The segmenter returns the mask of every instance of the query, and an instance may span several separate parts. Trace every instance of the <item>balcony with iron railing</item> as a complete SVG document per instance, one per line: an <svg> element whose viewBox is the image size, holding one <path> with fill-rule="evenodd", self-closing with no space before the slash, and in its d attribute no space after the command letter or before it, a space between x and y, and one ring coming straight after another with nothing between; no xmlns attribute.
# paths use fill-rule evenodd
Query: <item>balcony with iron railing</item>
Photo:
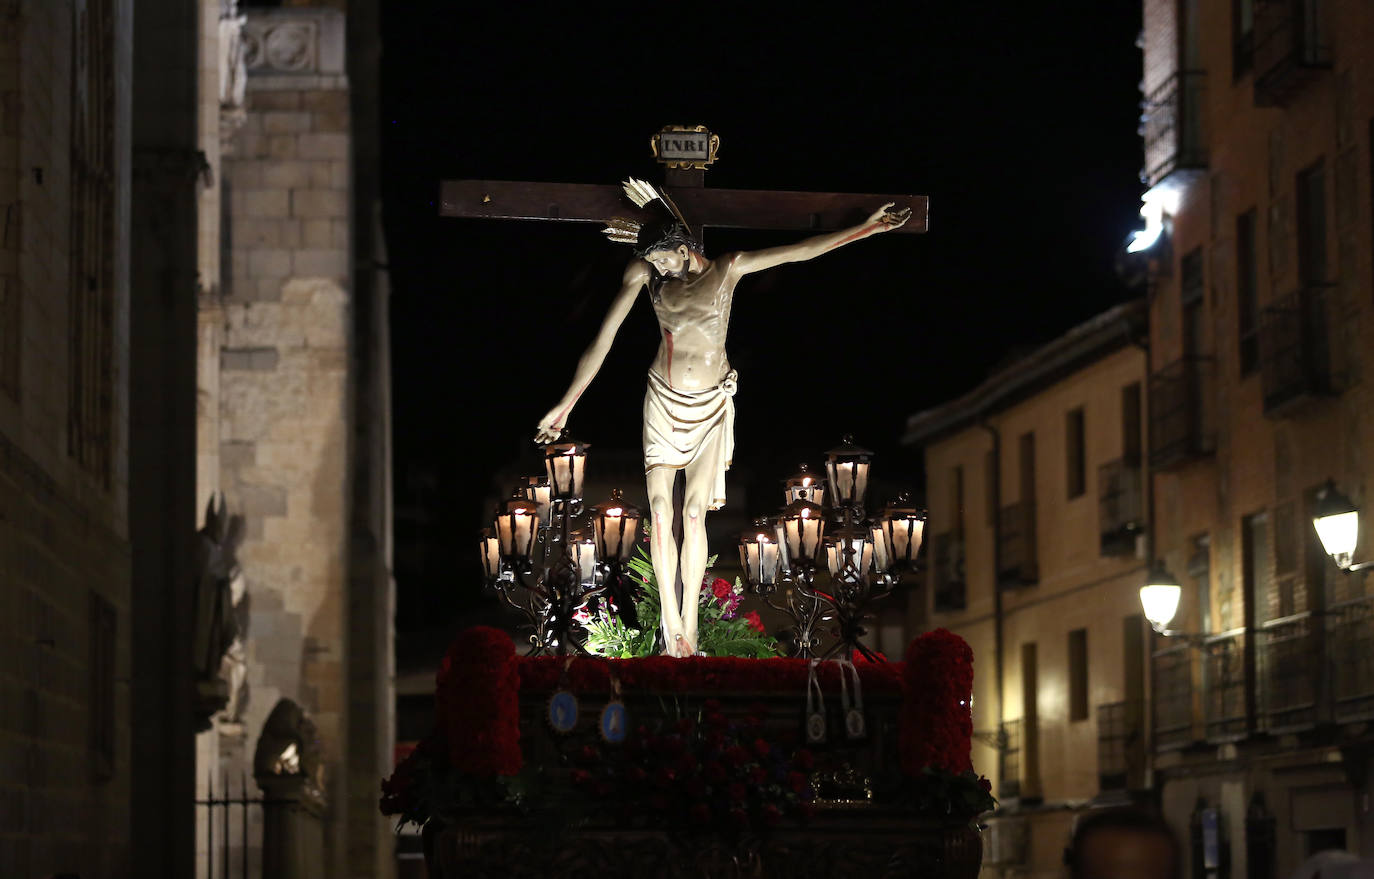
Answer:
<svg viewBox="0 0 1374 879"><path fill-rule="evenodd" d="M1149 380L1149 410L1150 466L1155 469L1166 470L1211 454L1214 448L1214 441L1206 407L1212 374L1210 358L1187 356L1174 361L1153 373Z"/></svg>
<svg viewBox="0 0 1374 879"><path fill-rule="evenodd" d="M1147 185L1153 187L1177 172L1201 170L1207 168L1207 149L1202 125L1205 91L1205 74L1201 71L1178 71L1150 92L1143 101L1140 130L1144 143L1145 165L1141 175Z"/></svg>
<svg viewBox="0 0 1374 879"><path fill-rule="evenodd" d="M963 534L956 532L947 532L935 535L932 545L932 568L934 608L935 612L948 612L966 609L966 582L965 549Z"/></svg>
<svg viewBox="0 0 1374 879"><path fill-rule="evenodd" d="M1332 323L1329 314L1332 285L1314 283L1282 298L1262 310L1260 318L1260 353L1264 410L1266 415L1280 416L1304 401L1332 394L1335 390L1330 361L1330 338Z"/></svg>
<svg viewBox="0 0 1374 879"><path fill-rule="evenodd" d="M1142 704L1137 700L1104 704L1097 706L1098 768L1100 791L1120 791L1139 787L1143 782L1144 753L1143 744Z"/></svg>
<svg viewBox="0 0 1374 879"><path fill-rule="evenodd" d="M1151 710L1151 720L1153 745L1156 750L1172 750L1186 747L1194 741L1193 706L1194 653L1188 644L1176 644L1155 652L1152 659L1153 696Z"/></svg>
<svg viewBox="0 0 1374 879"><path fill-rule="evenodd" d="M1322 728L1326 724L1363 724L1374 720L1374 594L1329 605L1324 611L1299 613L1262 623L1254 629L1253 704L1247 695L1246 629L1238 629L1185 644L1179 644L1154 653L1151 719L1155 750L1182 748L1192 743L1194 710L1192 697L1194 648L1201 645L1202 677L1201 699L1206 741L1217 743L1239 740L1256 731L1277 735Z"/></svg>
<svg viewBox="0 0 1374 879"><path fill-rule="evenodd" d="M1021 781L1020 776L1022 741L1022 720L1017 719L1003 722L998 730L999 754L999 782L997 795L999 799L1015 799L1021 795Z"/></svg>
<svg viewBox="0 0 1374 879"><path fill-rule="evenodd" d="M1034 500L1022 500L999 509L998 551L998 583L1000 588L1019 588L1037 583L1039 579L1037 551L1036 506Z"/></svg>
<svg viewBox="0 0 1374 879"><path fill-rule="evenodd" d="M1256 0L1254 7L1253 43L1254 99L1257 106L1282 106L1287 104L1315 78L1332 67L1331 47L1324 20L1324 0Z"/></svg>
<svg viewBox="0 0 1374 879"><path fill-rule="evenodd" d="M1253 726L1247 702L1247 672L1245 654L1247 631L1242 628L1208 637L1205 641L1203 657L1204 715L1205 738L1210 742L1225 742L1245 738L1251 731Z"/></svg>
<svg viewBox="0 0 1374 879"><path fill-rule="evenodd" d="M1326 634L1325 648L1330 678L1330 692L1333 719L1338 722L1361 722L1374 719L1374 596L1365 596L1329 606L1325 614Z"/></svg>
<svg viewBox="0 0 1374 879"><path fill-rule="evenodd" d="M1135 552L1137 536L1144 532L1146 523L1143 487L1143 475L1139 460L1120 458L1099 466L1098 480L1100 549L1103 556L1129 555Z"/></svg>
<svg viewBox="0 0 1374 879"><path fill-rule="evenodd" d="M1257 627L1256 658L1261 719L1259 725L1268 732L1279 733L1311 728L1318 720L1318 706L1320 654L1313 639L1313 619L1310 611L1268 621Z"/></svg>

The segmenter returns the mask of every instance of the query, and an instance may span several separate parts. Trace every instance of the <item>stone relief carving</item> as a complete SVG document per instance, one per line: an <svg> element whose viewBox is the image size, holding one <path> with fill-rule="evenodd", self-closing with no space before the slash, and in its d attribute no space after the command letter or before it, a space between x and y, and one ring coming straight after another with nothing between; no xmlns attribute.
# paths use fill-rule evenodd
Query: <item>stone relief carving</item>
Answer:
<svg viewBox="0 0 1374 879"><path fill-rule="evenodd" d="M234 608L234 581L238 579L240 592L238 603L243 601L242 583L236 553L244 534L243 516L228 516L223 496L212 497L207 506L204 525L197 534L197 576L195 584L194 651L195 672L198 680L211 681L219 677L224 659L236 639L241 640L242 634Z"/></svg>
<svg viewBox="0 0 1374 879"><path fill-rule="evenodd" d="M257 72L305 73L317 71L318 28L314 21L250 21L244 25L242 32L243 58L246 69Z"/></svg>
<svg viewBox="0 0 1374 879"><path fill-rule="evenodd" d="M243 31L247 21L247 16L240 14L237 8L237 0L224 0L219 21L219 96L221 107L226 109L241 108L244 103L247 67L245 61Z"/></svg>

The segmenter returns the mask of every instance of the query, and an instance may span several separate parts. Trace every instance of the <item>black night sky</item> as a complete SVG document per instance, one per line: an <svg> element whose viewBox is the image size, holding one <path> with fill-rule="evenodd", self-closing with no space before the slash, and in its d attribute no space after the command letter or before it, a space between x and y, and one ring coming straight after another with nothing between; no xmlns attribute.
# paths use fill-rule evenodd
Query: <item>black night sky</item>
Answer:
<svg viewBox="0 0 1374 879"><path fill-rule="evenodd" d="M889 235L743 281L736 294L728 353L739 372L736 467L771 490L804 459L816 463L845 431L880 454L874 466L883 478L917 485L921 462L897 442L906 415L965 391L1007 358L1130 296L1112 266L1128 232L1138 226L1139 9L1135 4L1080 0L1055 4L916 2L898 14L868 3L842 14L800 13L800 4L772 7L782 25L747 4L569 5L553 16L530 4L409 0L383 4L383 179L393 296L395 473L398 508L422 503L434 519L419 535L398 519L398 540L427 540L429 560L423 567L397 556L401 631L452 618L476 593L474 535L483 522L490 473L524 455L534 470L533 427L564 390L615 291L630 250L604 241L597 226L446 219L437 217L438 182L446 177L614 183L629 175L661 179L647 148L649 134L666 124L705 124L722 137L719 162L706 175L714 187L926 194L931 198L929 235ZM628 318L601 373L570 419L576 435L599 445L637 446L645 370L658 342L651 309L641 301ZM798 233L709 232L710 255L798 240Z"/></svg>

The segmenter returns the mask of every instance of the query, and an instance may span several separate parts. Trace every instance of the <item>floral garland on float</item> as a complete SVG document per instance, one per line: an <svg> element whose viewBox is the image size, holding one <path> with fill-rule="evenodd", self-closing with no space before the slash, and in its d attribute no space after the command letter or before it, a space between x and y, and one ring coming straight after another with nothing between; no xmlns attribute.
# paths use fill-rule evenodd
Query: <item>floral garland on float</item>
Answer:
<svg viewBox="0 0 1374 879"><path fill-rule="evenodd" d="M381 811L404 824L453 823L471 814L556 812L567 821L567 802L595 804L586 814L615 816L620 825L733 833L763 832L785 820L806 822L834 804L831 794L855 753L873 742L806 746L800 719L785 706L798 704L814 673L817 688L833 693L845 686L837 663L813 664L801 659L677 658L653 656L635 659L517 657L509 634L480 626L463 632L447 652L436 681L437 730L419 744L382 784ZM870 698L898 705L891 736L875 724L875 741L891 742L900 771L873 778L860 799L925 818L973 824L996 805L988 781L975 773L970 762L972 653L961 637L940 629L913 640L904 663L858 662L852 672ZM590 702L621 691L633 694L630 730L620 741L553 733L539 718L552 692L583 694Z"/></svg>

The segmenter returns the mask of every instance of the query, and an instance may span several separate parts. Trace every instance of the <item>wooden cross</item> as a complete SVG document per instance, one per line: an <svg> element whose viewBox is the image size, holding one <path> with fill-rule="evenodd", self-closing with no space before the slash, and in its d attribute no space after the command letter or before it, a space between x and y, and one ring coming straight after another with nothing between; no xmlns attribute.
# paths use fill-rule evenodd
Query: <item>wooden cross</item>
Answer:
<svg viewBox="0 0 1374 879"><path fill-rule="evenodd" d="M928 230L928 197L917 195L826 193L787 191L710 189L704 186L705 165L714 159L715 144L710 145L710 161L677 164L664 161L655 135L655 153L666 166L664 186L699 240L705 228L828 232L862 224L879 206L891 202L898 209L910 207L911 217L896 233L919 234ZM641 210L632 205L619 183L601 185L479 180L448 180L441 184L440 214L447 217L603 223L615 216L645 222L662 221L662 214L652 203ZM682 545L682 479L679 473L674 492L674 541ZM680 603L683 593L680 571L675 590Z"/></svg>
<svg viewBox="0 0 1374 879"><path fill-rule="evenodd" d="M908 222L895 232L913 234L928 231L928 197L916 195L825 193L789 191L709 189L704 186L704 168L669 168L665 176L666 189L698 236L704 228L791 230L817 232L834 231L859 224L881 205L892 201L898 209L908 206L913 212ZM663 218L653 206L637 210L617 183L604 185L472 180L448 180L441 185L440 215L452 217L602 223L615 216L646 222Z"/></svg>

